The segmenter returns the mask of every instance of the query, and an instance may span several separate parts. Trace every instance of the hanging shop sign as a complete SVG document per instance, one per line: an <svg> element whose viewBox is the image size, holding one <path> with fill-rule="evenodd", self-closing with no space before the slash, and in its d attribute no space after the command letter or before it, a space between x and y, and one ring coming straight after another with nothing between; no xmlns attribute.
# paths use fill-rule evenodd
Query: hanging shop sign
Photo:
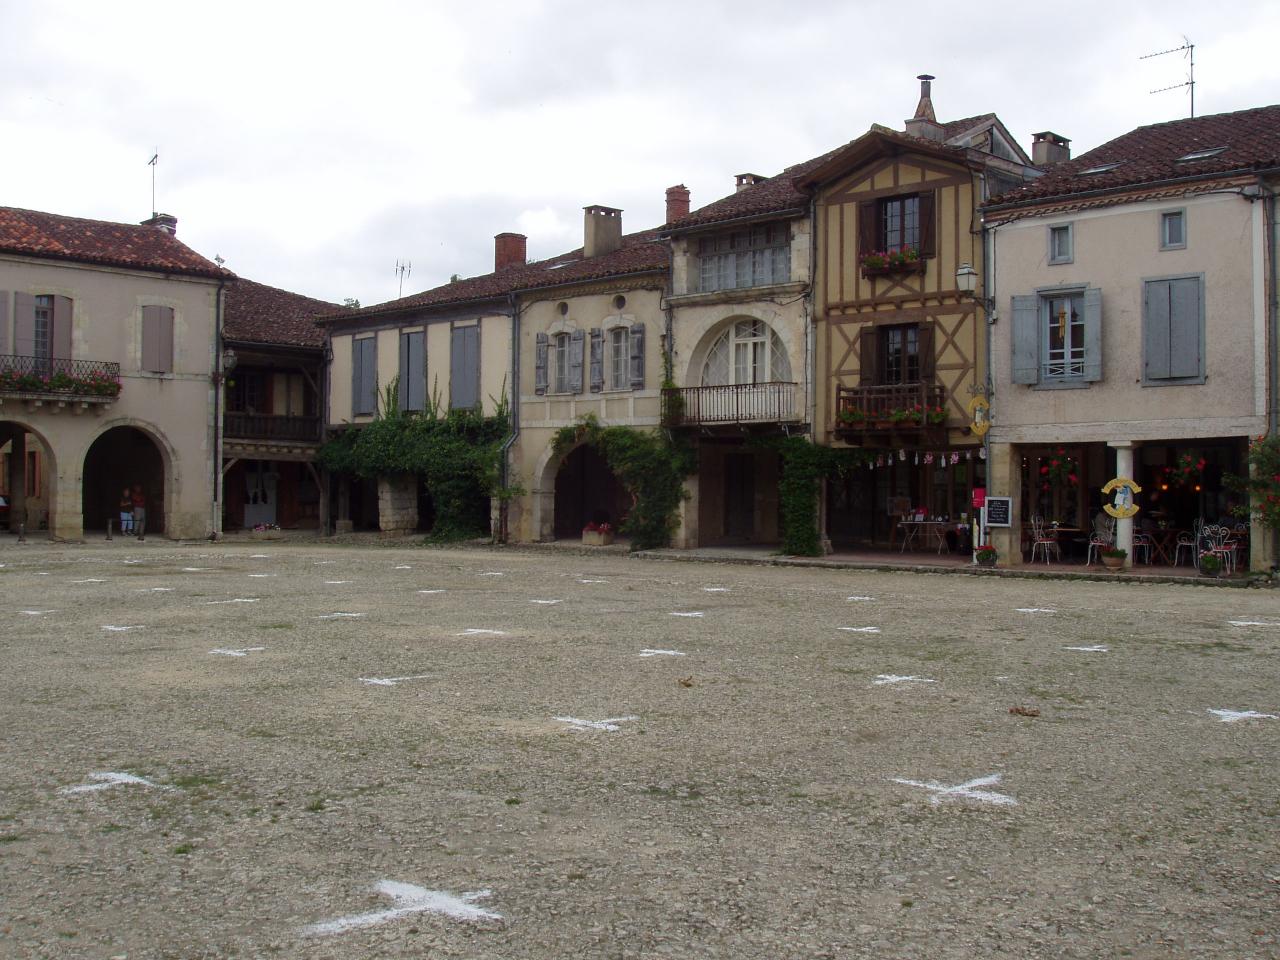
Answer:
<svg viewBox="0 0 1280 960"><path fill-rule="evenodd" d="M1135 502L1135 495L1143 489L1132 479L1117 476L1102 487L1102 492L1105 497L1110 497L1112 502L1103 504L1103 510L1113 518L1131 518L1139 512L1140 508Z"/></svg>
<svg viewBox="0 0 1280 960"><path fill-rule="evenodd" d="M985 397L975 396L968 402L968 411L971 417L970 430L971 434L978 437L984 436L990 428L990 403Z"/></svg>

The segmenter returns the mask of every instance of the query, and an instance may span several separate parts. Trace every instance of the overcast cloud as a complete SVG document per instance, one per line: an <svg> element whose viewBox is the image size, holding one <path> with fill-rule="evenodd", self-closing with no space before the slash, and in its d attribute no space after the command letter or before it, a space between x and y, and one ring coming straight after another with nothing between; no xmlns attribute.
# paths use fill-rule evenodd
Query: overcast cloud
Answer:
<svg viewBox="0 0 1280 960"><path fill-rule="evenodd" d="M1079 153L1139 125L1185 117L1185 92L1147 93L1185 80L1187 64L1181 53L1142 61L1140 55L1195 41L1197 115L1280 102L1280 78L1270 49L1280 29L1280 4L1243 0L1225 8L1201 2L1036 4L804 2L765 0L650 2L523 0L519 3L349 2L103 3L0 0L0 204L133 223L151 214L150 156L158 147L157 207L178 217L181 239L248 278L321 298L376 303L397 296L396 260L413 262L405 294L492 269L492 236L508 229L528 234L530 258L548 257L581 244L581 207L593 202L622 207L628 232L663 222L665 187L683 181L699 206L731 192L736 172L771 174L855 138L876 122L900 128L915 107L920 72L937 74L933 99L940 121L995 111L1028 150L1031 132L1048 129L1069 137Z"/></svg>

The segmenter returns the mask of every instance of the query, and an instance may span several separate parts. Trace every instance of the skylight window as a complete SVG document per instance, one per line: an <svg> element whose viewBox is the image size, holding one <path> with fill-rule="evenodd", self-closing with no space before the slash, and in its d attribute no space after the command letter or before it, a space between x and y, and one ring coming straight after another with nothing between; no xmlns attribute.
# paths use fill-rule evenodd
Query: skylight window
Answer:
<svg viewBox="0 0 1280 960"><path fill-rule="evenodd" d="M1209 148L1192 152L1178 158L1175 162L1181 163L1186 162L1192 162L1217 156L1227 150L1227 146L1218 146L1220 147Z"/></svg>
<svg viewBox="0 0 1280 960"><path fill-rule="evenodd" d="M1120 166L1124 161L1118 161L1100 165L1081 171L1080 175L1094 175L1110 171Z"/></svg>

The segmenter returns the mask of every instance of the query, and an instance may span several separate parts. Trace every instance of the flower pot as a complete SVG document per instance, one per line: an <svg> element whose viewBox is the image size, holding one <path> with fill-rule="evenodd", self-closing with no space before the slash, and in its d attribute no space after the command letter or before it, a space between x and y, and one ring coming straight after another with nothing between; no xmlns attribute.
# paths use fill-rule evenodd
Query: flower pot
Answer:
<svg viewBox="0 0 1280 960"><path fill-rule="evenodd" d="M979 558L975 561L977 566L985 568L994 568L996 565L996 558L993 557L989 558Z"/></svg>
<svg viewBox="0 0 1280 960"><path fill-rule="evenodd" d="M1123 568L1125 560L1123 557L1114 557L1102 556L1101 559L1104 566L1111 570L1118 570Z"/></svg>
<svg viewBox="0 0 1280 960"><path fill-rule="evenodd" d="M582 534L582 544L588 546L608 546L614 544L614 533L611 531L598 531L584 530Z"/></svg>
<svg viewBox="0 0 1280 960"><path fill-rule="evenodd" d="M283 531L277 530L249 530L249 539L260 541L273 540L280 540L284 538Z"/></svg>
<svg viewBox="0 0 1280 960"><path fill-rule="evenodd" d="M1221 568L1210 571L1206 569L1202 568L1199 571L1200 576L1215 579L1219 578L1221 574Z"/></svg>

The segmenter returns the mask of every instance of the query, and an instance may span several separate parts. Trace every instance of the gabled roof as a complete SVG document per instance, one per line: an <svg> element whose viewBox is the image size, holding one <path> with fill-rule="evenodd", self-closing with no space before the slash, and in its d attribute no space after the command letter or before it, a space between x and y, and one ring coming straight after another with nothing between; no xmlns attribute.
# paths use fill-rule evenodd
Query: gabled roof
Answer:
<svg viewBox="0 0 1280 960"><path fill-rule="evenodd" d="M1050 167L1043 177L993 199L987 206L994 209L1079 195L1122 190L1176 181L1218 178L1280 167L1280 104L1239 111L1142 126L1072 159ZM1180 160L1202 151L1215 151L1221 147L1226 149L1197 159Z"/></svg>
<svg viewBox="0 0 1280 960"><path fill-rule="evenodd" d="M224 336L227 340L254 343L322 348L325 339L323 330L316 325L315 318L345 309L340 306L241 278L237 278L227 287L224 306Z"/></svg>
<svg viewBox="0 0 1280 960"><path fill-rule="evenodd" d="M668 247L658 239L658 230L647 230L624 236L618 250L586 259L581 248L552 258L453 282L410 296L337 315L325 316L321 322L330 323L419 309L467 302L499 299L514 293L567 284L667 270L669 263Z"/></svg>
<svg viewBox="0 0 1280 960"><path fill-rule="evenodd" d="M0 207L0 253L5 253L166 273L215 278L231 278L233 274L198 254L166 230L150 225L118 223L70 217L30 210Z"/></svg>

